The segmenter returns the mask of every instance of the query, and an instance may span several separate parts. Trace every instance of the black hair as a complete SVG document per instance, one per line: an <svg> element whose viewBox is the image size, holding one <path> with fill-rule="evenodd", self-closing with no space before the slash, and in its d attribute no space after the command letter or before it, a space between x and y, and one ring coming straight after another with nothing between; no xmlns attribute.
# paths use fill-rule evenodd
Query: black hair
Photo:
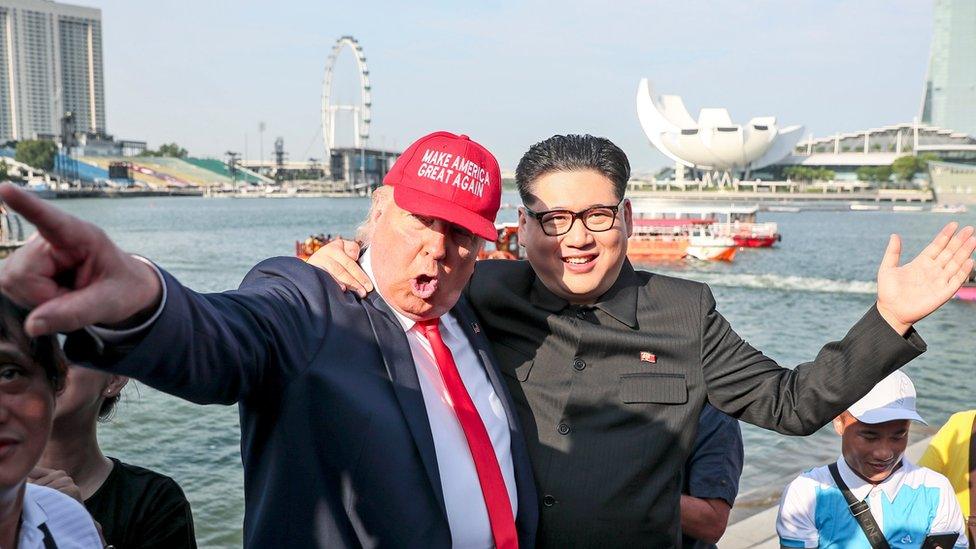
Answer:
<svg viewBox="0 0 976 549"><path fill-rule="evenodd" d="M67 371L67 364L56 336L52 334L30 338L24 330L23 325L29 311L15 304L5 295L0 292L0 339L8 341L17 345L23 350L27 352L29 358L44 369L48 381L55 394L64 388Z"/></svg>
<svg viewBox="0 0 976 549"><path fill-rule="evenodd" d="M523 203L529 203L533 197L532 188L537 179L549 173L565 171L590 170L598 172L612 182L615 196L619 201L623 199L631 169L626 154L608 139L589 135L555 135L530 147L520 160L516 170L516 184Z"/></svg>
<svg viewBox="0 0 976 549"><path fill-rule="evenodd" d="M114 411L121 397L121 392L112 397L106 398L100 405L98 413L98 420L102 422L108 422L114 414Z"/></svg>

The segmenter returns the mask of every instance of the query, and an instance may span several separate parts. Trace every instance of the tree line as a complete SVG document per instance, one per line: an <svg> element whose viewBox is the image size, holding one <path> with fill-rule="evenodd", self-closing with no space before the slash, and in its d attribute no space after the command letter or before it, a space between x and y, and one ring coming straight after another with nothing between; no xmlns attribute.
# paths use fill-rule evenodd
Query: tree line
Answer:
<svg viewBox="0 0 976 549"><path fill-rule="evenodd" d="M883 166L861 166L856 171L857 179L861 181L877 182L882 184L891 181L893 175L897 182L911 182L917 173L923 172L927 169L929 161L939 159L935 154L925 153L918 156L910 155L899 157L891 165ZM782 172L784 176L792 180L813 182L814 181L832 181L836 175L833 170L821 167L817 168L805 166L789 166L784 168Z"/></svg>

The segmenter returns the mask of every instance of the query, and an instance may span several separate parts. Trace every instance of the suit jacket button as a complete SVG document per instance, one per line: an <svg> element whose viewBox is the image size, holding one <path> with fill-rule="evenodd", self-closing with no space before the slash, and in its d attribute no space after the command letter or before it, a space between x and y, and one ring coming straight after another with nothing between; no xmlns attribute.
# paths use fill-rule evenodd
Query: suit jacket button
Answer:
<svg viewBox="0 0 976 549"><path fill-rule="evenodd" d="M573 363L573 366L575 370L580 371L584 370L586 366L586 362L581 359L575 359Z"/></svg>
<svg viewBox="0 0 976 549"><path fill-rule="evenodd" d="M557 431L559 434L566 435L570 432L570 428L567 424L563 423L560 423L557 428Z"/></svg>
<svg viewBox="0 0 976 549"><path fill-rule="evenodd" d="M543 499L543 502L544 506L548 507L552 507L556 502L556 500L553 496L549 495L545 495Z"/></svg>

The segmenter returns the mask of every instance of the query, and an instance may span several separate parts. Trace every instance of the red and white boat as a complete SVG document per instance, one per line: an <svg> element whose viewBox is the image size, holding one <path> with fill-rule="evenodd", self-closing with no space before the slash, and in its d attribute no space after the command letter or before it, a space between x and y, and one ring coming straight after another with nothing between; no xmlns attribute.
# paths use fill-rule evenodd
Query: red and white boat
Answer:
<svg viewBox="0 0 976 549"><path fill-rule="evenodd" d="M628 241L628 257L635 262L649 262L676 261L688 257L709 261L733 261L738 248L733 239L726 235L716 235L711 231L715 224L715 219L678 219L634 218L634 233Z"/></svg>
<svg viewBox="0 0 976 549"><path fill-rule="evenodd" d="M778 232L778 225L774 222L765 222L761 223L753 222L744 222L736 221L729 224L722 224L721 227L728 229L737 246L741 247L760 248L771 247L781 240L781 236Z"/></svg>
<svg viewBox="0 0 976 549"><path fill-rule="evenodd" d="M628 242L628 257L635 262L658 262L679 261L686 257L689 244L689 237L687 233L688 220L643 219L639 218L633 220L634 224L634 231Z"/></svg>
<svg viewBox="0 0 976 549"><path fill-rule="evenodd" d="M696 224L699 220L710 220L712 226L709 231L715 236L727 236L732 238L737 246L750 248L771 247L781 240L781 236L778 232L778 225L774 222L756 222L756 216L759 206L691 204L680 205L671 203L634 199L633 204L635 218L675 219L695 220Z"/></svg>

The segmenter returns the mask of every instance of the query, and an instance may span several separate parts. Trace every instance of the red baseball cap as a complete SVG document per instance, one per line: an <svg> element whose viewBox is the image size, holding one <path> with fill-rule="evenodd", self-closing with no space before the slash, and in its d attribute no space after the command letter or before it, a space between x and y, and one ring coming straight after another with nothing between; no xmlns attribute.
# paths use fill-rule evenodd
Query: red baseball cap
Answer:
<svg viewBox="0 0 976 549"><path fill-rule="evenodd" d="M439 218L465 228L477 235L490 241L498 239L494 221L500 205L502 183L497 160L488 150L465 135L456 135L442 130L420 138L408 147L396 161L384 178L383 183L394 187L394 201L400 208L419 215Z"/></svg>

